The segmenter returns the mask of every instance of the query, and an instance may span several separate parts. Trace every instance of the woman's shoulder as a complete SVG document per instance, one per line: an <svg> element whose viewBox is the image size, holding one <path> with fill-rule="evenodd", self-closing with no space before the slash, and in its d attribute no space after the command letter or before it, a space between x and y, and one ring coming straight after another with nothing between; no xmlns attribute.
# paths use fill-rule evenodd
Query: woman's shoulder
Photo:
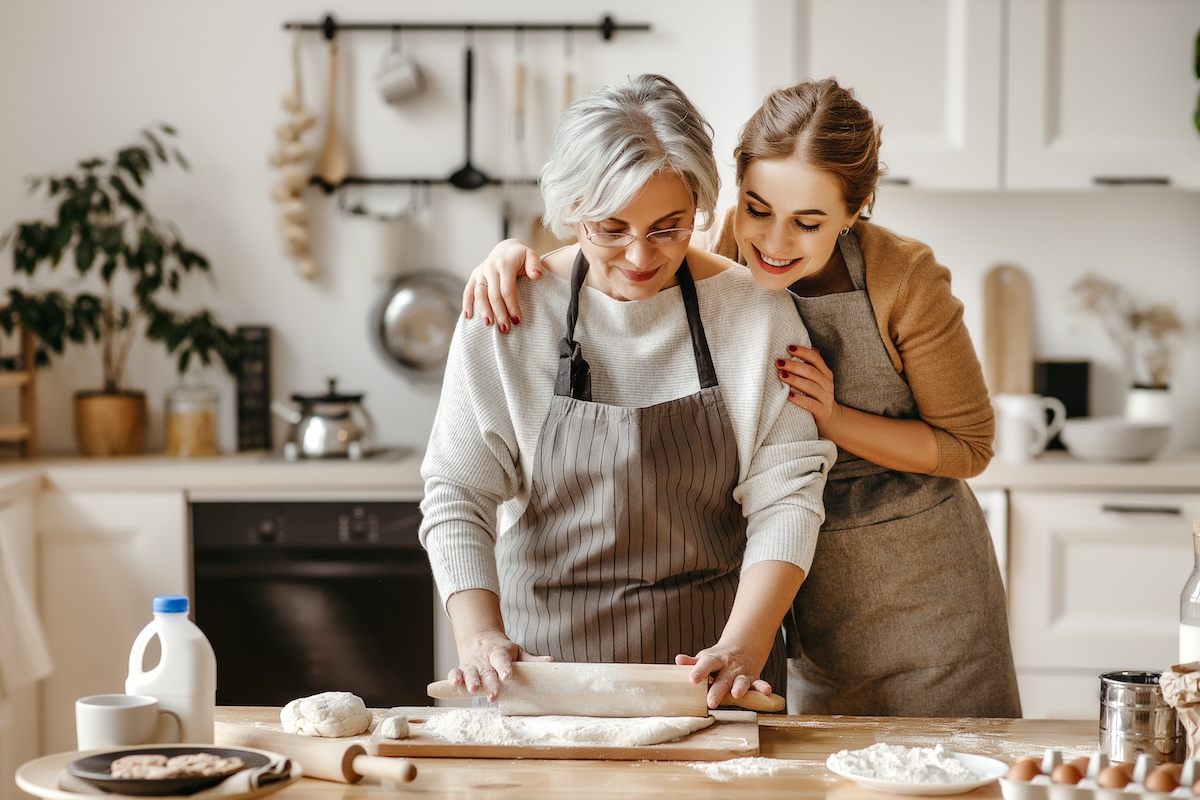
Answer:
<svg viewBox="0 0 1200 800"><path fill-rule="evenodd" d="M926 269L939 266L935 260L932 248L927 244L917 239L900 234L890 229L866 220L857 222L854 228L868 273L873 272L898 276L910 273L915 269Z"/></svg>

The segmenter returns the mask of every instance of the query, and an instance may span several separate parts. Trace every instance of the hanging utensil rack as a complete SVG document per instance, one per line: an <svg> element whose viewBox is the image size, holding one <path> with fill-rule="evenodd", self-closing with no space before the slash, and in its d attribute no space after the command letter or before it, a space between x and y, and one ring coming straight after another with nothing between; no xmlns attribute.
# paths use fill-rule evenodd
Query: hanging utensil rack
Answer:
<svg viewBox="0 0 1200 800"><path fill-rule="evenodd" d="M340 22L327 14L320 22L286 21L281 25L285 31L320 31L326 40L332 40L341 32L380 31L396 32L403 31L458 31L468 33L479 31L485 32L506 31L535 32L597 32L604 41L611 41L617 31L646 32L651 30L649 23L617 23L611 15L604 15L598 23L578 22L404 22L400 21ZM450 177L443 176L363 176L349 175L337 184L331 184L315 176L310 179L311 183L322 187L327 194L345 186L358 185L415 185L420 186L451 185ZM515 184L520 185L536 185L537 178L489 178L483 185Z"/></svg>
<svg viewBox="0 0 1200 800"><path fill-rule="evenodd" d="M609 15L604 16L599 23L564 22L560 23L528 22L410 22L393 21L373 22L338 22L329 14L320 22L301 22L291 21L282 23L284 30L320 30L326 39L333 39L339 31L397 31L402 30L449 31L597 31L605 41L611 41L616 31L649 31L652 27L646 23L618 23Z"/></svg>

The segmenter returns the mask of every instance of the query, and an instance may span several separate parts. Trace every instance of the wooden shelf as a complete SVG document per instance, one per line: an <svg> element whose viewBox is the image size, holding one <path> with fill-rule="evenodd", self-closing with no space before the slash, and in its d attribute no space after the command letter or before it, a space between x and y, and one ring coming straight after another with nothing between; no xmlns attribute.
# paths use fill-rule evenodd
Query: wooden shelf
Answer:
<svg viewBox="0 0 1200 800"><path fill-rule="evenodd" d="M34 355L33 336L26 331L22 331L20 337L20 358L24 368L20 370L0 372L0 391L15 391L18 414L16 423L0 423L0 444L16 446L20 457L29 458L36 454L36 427L35 423L36 407L36 385L34 369Z"/></svg>
<svg viewBox="0 0 1200 800"><path fill-rule="evenodd" d="M0 442L9 443L22 443L26 441L30 438L31 434L30 426L22 423L16 424L0 424Z"/></svg>

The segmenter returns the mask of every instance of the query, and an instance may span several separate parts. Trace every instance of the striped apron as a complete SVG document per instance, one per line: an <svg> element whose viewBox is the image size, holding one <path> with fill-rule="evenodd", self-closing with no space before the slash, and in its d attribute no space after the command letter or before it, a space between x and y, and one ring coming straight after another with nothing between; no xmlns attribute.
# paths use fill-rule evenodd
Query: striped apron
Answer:
<svg viewBox="0 0 1200 800"><path fill-rule="evenodd" d="M527 511L497 544L502 611L508 636L529 652L571 662L632 663L673 663L676 654L693 654L717 642L733 605L746 541L744 516L732 496L739 472L735 437L727 416L700 316L695 287L686 260L677 273L702 388L696 394L639 409L592 402L587 362L574 335L588 263L581 252L574 265L566 335L561 343L555 394L539 437ZM780 690L786 683L785 651L781 634L762 677Z"/></svg>
<svg viewBox="0 0 1200 800"><path fill-rule="evenodd" d="M1006 596L983 512L965 481L886 469L840 449L823 494L826 512L811 570L797 595L793 609L795 629L789 630L790 713L907 716L1020 717L1020 706L1007 623ZM896 371L883 344L865 286L865 266L854 231L838 241L856 291L817 297L796 299L813 343L836 376L835 397L841 405L892 418L919 418L910 387Z"/></svg>

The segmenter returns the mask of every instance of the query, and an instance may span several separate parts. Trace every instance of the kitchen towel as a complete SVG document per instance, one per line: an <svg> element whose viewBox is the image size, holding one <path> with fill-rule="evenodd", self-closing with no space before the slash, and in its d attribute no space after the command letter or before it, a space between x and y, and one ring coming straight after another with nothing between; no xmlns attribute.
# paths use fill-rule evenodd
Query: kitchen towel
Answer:
<svg viewBox="0 0 1200 800"><path fill-rule="evenodd" d="M0 516L0 731L6 727L11 716L9 698L17 691L49 675L53 666L44 631L32 597L20 574L15 538L4 518Z"/></svg>

